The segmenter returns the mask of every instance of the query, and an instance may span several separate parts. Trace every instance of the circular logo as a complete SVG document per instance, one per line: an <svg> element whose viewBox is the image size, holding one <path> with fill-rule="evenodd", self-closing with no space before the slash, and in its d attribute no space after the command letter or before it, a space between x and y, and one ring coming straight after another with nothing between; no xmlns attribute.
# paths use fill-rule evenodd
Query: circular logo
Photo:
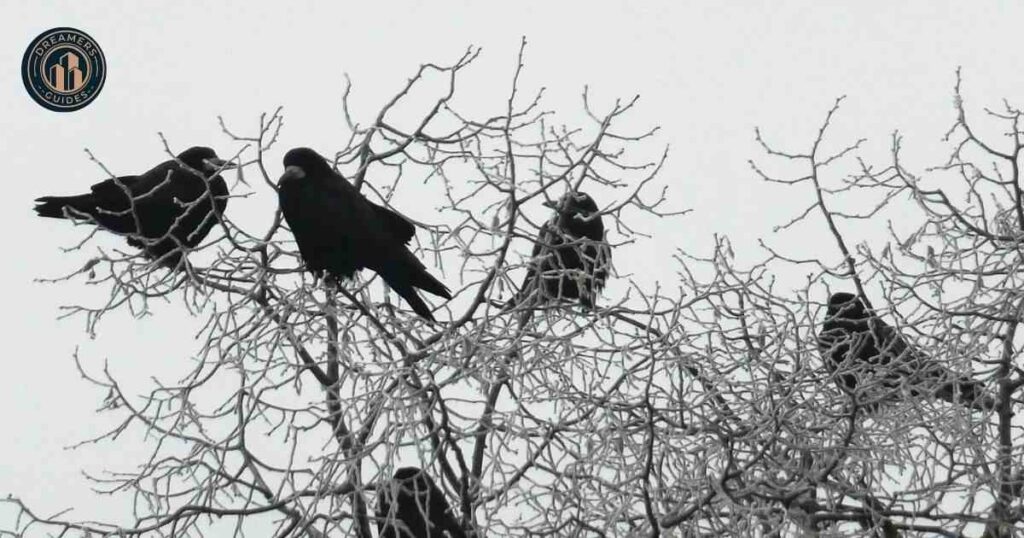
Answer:
<svg viewBox="0 0 1024 538"><path fill-rule="evenodd" d="M84 108L96 98L103 86L106 75L106 62L102 51L94 39L84 32L73 28L61 27L48 30L34 39L24 54L22 65L23 82L29 94L37 103L50 110L60 112L69 112Z"/></svg>

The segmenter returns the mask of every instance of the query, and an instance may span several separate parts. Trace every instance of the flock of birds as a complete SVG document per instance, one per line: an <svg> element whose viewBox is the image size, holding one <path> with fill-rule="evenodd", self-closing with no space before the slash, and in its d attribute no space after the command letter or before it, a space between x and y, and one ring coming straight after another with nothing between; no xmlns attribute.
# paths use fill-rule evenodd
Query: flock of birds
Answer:
<svg viewBox="0 0 1024 538"><path fill-rule="evenodd" d="M415 225L396 211L369 201L319 154L309 148L295 148L284 155L284 172L277 185L280 209L296 241L306 270L339 283L363 268L375 272L423 318L434 323L434 314L417 289L450 301L452 294L407 247L415 233ZM174 269L181 266L190 250L197 248L225 212L229 194L220 172L235 165L218 158L211 148L194 147L140 175L110 178L92 186L88 194L37 198L36 212L43 217L83 220L124 237L155 263ZM996 400L979 381L954 372L908 342L897 330L883 321L860 296L844 292L831 294L816 343L835 382L856 404L871 410L905 395L936 398L979 411L994 409ZM556 213L542 226L534 245L524 281L502 310L568 299L591 309L608 276L611 258L599 207L588 194L570 191L557 201L547 203ZM390 483L379 488L378 527L382 538L460 538L466 536L440 490L423 470L413 467L399 468Z"/></svg>
<svg viewBox="0 0 1024 538"><path fill-rule="evenodd" d="M416 290L451 300L450 290L429 272L407 247L415 233L415 225L395 210L370 202L320 155L309 148L295 148L284 156L284 172L277 185L280 209L296 241L307 271L340 282L363 268L375 272L425 320L435 321L432 311ZM160 265L175 268L184 262L184 256L202 242L227 208L228 189L219 171L235 166L219 158L211 148L194 147L140 175L110 178L92 186L89 193L73 196L49 196L38 198L35 210L40 217L80 219L127 238L129 243ZM557 214L543 226L535 244L527 274L517 294L506 305L506 309L528 301L577 300L591 308L607 278L611 255L598 206L586 193L569 193L555 203L548 203Z"/></svg>

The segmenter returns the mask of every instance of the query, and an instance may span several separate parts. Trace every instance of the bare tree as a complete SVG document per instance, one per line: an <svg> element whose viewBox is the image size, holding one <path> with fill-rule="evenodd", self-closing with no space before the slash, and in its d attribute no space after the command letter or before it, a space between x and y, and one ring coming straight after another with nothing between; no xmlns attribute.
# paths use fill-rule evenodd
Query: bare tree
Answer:
<svg viewBox="0 0 1024 538"><path fill-rule="evenodd" d="M102 251L81 271L59 281L68 286L84 275L110 292L103 305L70 307L94 333L112 311L148 316L153 300L182 302L204 324L192 371L175 382L160 380L140 397L84 359L77 364L85 377L111 393L102 410L121 419L116 427L90 442L119 442L127 432L145 433L151 455L135 467L96 479L98 488L130 498L133 519L123 524L43 516L13 497L21 517L0 534L174 535L374 536L377 492L400 466L418 466L436 476L468 534L494 536L1012 536L1020 518L1020 467L1013 408L1024 379L1016 363L1021 302L1016 272L1024 223L1019 168L1021 111L1007 104L987 117L1008 127L1009 144L988 140L968 122L958 77L955 126L947 135L953 154L945 163L917 171L903 161L898 133L883 154L873 156L864 139L840 144L831 139L840 99L802 150L783 151L755 133L766 154L751 165L755 176L807 198L806 208L777 228L779 238L807 226L830 240L793 254L765 239L762 259L741 265L726 236L707 254L678 250L662 263L676 263L679 281L657 284L614 273L608 295L593 309L565 302L505 304L517 291L548 210L537 207L570 191L587 191L598 200L615 256L628 255L631 242L645 239L638 224L678 216L658 175L668 153L656 146L655 129L630 133L620 127L638 99L598 107L583 90L583 125L562 125L543 103L543 91L523 95L521 48L507 92L480 118L460 104L460 77L479 57L472 48L451 64L423 64L368 121L355 119L346 89L342 112L350 136L334 155L334 166L368 197L401 211L410 202L400 194L423 188L445 195L431 220L418 221L417 252L456 292L432 325L406 311L369 272L339 286L310 278L278 211L266 231L245 230L225 215L221 238L207 245L212 262L172 272L134 256ZM816 338L829 292L854 290L930 359L987 383L998 395L996 409L982 414L907 390L881 405L865 406L838 387L822 359ZM251 136L223 125L243 164L234 197L273 196L282 111L263 115ZM859 243L858 226L896 215L885 244Z"/></svg>
<svg viewBox="0 0 1024 538"><path fill-rule="evenodd" d="M574 127L553 124L554 114L542 108L542 91L523 97L519 82L522 54L492 115L476 119L461 111L457 96L459 75L478 58L473 48L450 65L423 64L366 124L357 123L345 91L342 112L351 136L334 156L336 167L368 196L385 204L416 180L445 195L434 222L417 222L419 256L433 263L457 292L438 325L425 324L405 311L367 273L339 287L309 278L278 212L267 231L244 230L225 215L211 264L175 272L153 267L137 256L103 252L67 281L86 273L109 290L109 299L99 306L72 306L68 314L85 316L90 333L112 312L128 309L137 316L150 315L153 299L180 300L205 323L193 370L176 382L161 381L141 398L125 390L120 380L80 362L82 374L111 393L102 411L122 417L116 428L88 442L114 442L133 430L147 433L152 454L136 468L96 480L102 490L130 494L134 520L122 525L41 516L14 498L22 514L10 535L74 531L99 535L221 535L228 520L237 535L256 525L270 525L276 536L353 534L372 537L374 492L398 466L413 464L430 470L454 502L465 528L481 535L513 534L524 528L560 533L566 525L582 528L655 525L654 514L554 514L550 505L566 499L565 482L606 472L572 463L616 433L620 450L633 451L626 424L638 403L634 384L660 366L665 353L654 326L671 327L673 300L623 284L624 294L589 312L574 304L548 304L501 313L501 305L517 288L543 217L538 202L557 198L569 189L604 193L601 218L616 225L608 239L621 249L637 236L627 224L643 214L666 216L664 189L649 195L666 153L639 162L630 155L656 132L622 133L615 125L637 103L635 98L598 113L585 90L582 105L590 124ZM277 182L270 159L284 120L279 110L261 117L258 132L242 136L225 124L224 131L238 146L252 194L235 184L235 197L273 195Z"/></svg>
<svg viewBox="0 0 1024 538"><path fill-rule="evenodd" d="M1021 209L1017 161L1020 151L1020 111L1005 102L1001 112L986 111L990 118L1003 122L1010 142L1002 151L978 136L967 119L957 74L955 123L945 138L952 148L949 160L915 174L901 157L902 136L893 134L887 166L871 166L862 155L871 153L862 139L843 146L828 138L843 99L837 100L808 149L794 152L780 150L757 135L769 157L799 171L789 176L775 176L754 164L755 172L767 181L809 190L811 204L782 230L798 225L823 227L832 238L834 256L822 251L803 258L767 247L771 256L758 267L766 276L784 274L783 267L809 268L805 283L789 299L749 287L744 326L771 327L767 344L756 348L767 371L752 379L779 379L778 390L796 405L779 407L771 416L785 434L768 436L764 458L780 451L789 458L776 461L787 488L774 496L809 533L827 528L836 533L876 532L880 535L1011 536L1019 521L1019 428L1014 426L1012 406L1022 383L1016 360L1021 345L1015 329L1020 317L1016 265ZM849 291L864 297L933 362L983 382L998 395L995 410L984 413L952 406L904 387L901 397L877 409L863 408L841 394L816 349L815 334L824 316L824 300L834 291ZM889 242L866 244L858 229L888 218ZM761 391L762 399L776 391Z"/></svg>

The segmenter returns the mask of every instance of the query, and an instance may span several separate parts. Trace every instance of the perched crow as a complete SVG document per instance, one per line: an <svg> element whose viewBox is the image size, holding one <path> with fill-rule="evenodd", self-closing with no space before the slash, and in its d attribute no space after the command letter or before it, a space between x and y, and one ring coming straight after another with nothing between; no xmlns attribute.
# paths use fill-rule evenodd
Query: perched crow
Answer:
<svg viewBox="0 0 1024 538"><path fill-rule="evenodd" d="M356 270L367 268L379 274L389 286L405 299L417 314L426 319L435 321L429 307L416 292L416 287L446 299L452 299L447 287L432 276L406 246L415 233L414 225L397 213L368 201L338 173L334 172L325 159L309 148L297 148L289 151L284 158L285 171L280 180L278 192L281 210L296 240L307 269L318 276L325 272L336 280L351 277Z"/></svg>
<svg viewBox="0 0 1024 538"><path fill-rule="evenodd" d="M916 396L930 396L978 410L988 410L994 407L995 399L984 390L982 383L951 371L923 352L909 344L902 335L869 310L860 297L847 293L834 293L829 300L825 319L818 336L818 344L826 365L836 376L836 383L844 390L851 393L860 389L861 394L870 394L870 404L897 397L902 388Z"/></svg>
<svg viewBox="0 0 1024 538"><path fill-rule="evenodd" d="M545 202L547 206L554 208L556 212L541 228L532 252L528 270L522 285L515 297L505 305L506 310L528 301L539 303L562 299L578 299L585 307L592 308L598 293L605 285L611 260L611 249L604 237L605 231L598 207L590 196L581 192L568 192L557 203Z"/></svg>
<svg viewBox="0 0 1024 538"><path fill-rule="evenodd" d="M379 490L377 508L379 538L466 538L466 534L460 526L443 493L423 470L415 467L405 467L397 470L393 478Z"/></svg>
<svg viewBox="0 0 1024 538"><path fill-rule="evenodd" d="M129 244L143 250L146 256L170 267L177 266L184 252L195 247L205 238L226 208L228 192L225 181L213 172L230 165L217 157L213 149L203 147L193 147L179 154L176 160L169 160L138 176L125 176L103 181L92 186L90 193L73 196L47 196L36 199L35 211L42 217L84 219L106 230L126 236Z"/></svg>

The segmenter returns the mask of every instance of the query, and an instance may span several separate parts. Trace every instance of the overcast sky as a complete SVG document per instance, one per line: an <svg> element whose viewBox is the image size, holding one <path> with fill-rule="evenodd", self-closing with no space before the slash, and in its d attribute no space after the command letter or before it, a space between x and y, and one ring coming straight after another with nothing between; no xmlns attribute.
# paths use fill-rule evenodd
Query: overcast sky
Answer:
<svg viewBox="0 0 1024 538"><path fill-rule="evenodd" d="M618 259L620 273L652 267L673 248L707 250L712 232L726 233L743 247L772 236L771 227L788 219L808 194L760 184L746 161L762 157L752 137L755 125L788 149L804 149L836 96L849 96L835 130L840 142L867 137L884 147L891 132L900 129L918 164L937 164L940 138L953 121L952 92L956 67L962 65L969 107L998 106L1003 98L1024 107L1024 48L1020 39L1024 4L1005 2L830 2L491 2L217 2L114 2L3 2L0 32L1 103L0 142L7 179L0 215L7 236L2 279L6 370L0 381L0 484L0 495L17 494L46 513L76 505L93 520L124 512L90 495L81 470L93 472L143 456L124 443L68 451L63 448L99 430L94 411L104 396L81 380L70 357L77 348L93 366L108 358L115 369L158 374L167 363L193 350L193 324L171 306L161 311L160 322L108 318L95 340L87 339L80 319L56 321L61 305L100 297L80 280L49 286L33 280L67 273L87 261L89 252L61 253L84 235L67 223L34 218L31 200L43 194L75 194L104 176L81 150L88 147L116 173L139 173L165 158L157 132L162 130L174 148L209 144L224 153L233 147L219 131L218 114L242 131L256 127L259 114L283 105L286 122L279 153L270 157L271 174L280 174L280 155L289 147L306 145L328 153L346 140L339 103L346 73L353 79L353 115L366 122L422 62L451 62L472 44L484 50L460 88L462 102L487 109L505 98L521 36L528 38L523 88L548 87L545 104L569 124L585 122L579 95L588 84L597 104L607 107L618 97L642 96L630 124L663 127L653 146L669 144L672 153L659 181L669 186L673 207L695 209L687 218L645 226L654 236ZM106 84L96 102L78 112L59 114L41 108L28 97L18 74L23 52L35 35L58 25L79 28L98 40L109 64ZM266 219L266 206L236 200L229 209L233 219ZM429 216L431 205L399 196L395 205L414 216ZM672 267L665 262L660 272L634 276L644 283L672 281ZM873 237L852 231L854 242Z"/></svg>

